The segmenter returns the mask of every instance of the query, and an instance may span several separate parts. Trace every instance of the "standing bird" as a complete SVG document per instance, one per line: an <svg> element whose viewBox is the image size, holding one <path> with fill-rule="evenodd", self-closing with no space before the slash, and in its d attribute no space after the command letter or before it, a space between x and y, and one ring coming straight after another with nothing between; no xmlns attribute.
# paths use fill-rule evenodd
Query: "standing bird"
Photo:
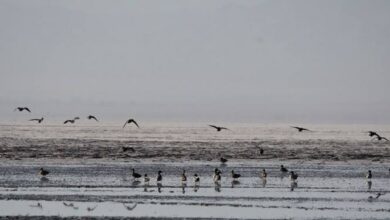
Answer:
<svg viewBox="0 0 390 220"><path fill-rule="evenodd" d="M311 131L311 130L301 127L290 126L293 128L297 129L299 131L297 132L307 131Z"/></svg>
<svg viewBox="0 0 390 220"><path fill-rule="evenodd" d="M28 121L38 121L36 122L40 123L45 119L43 117L39 119L31 119Z"/></svg>
<svg viewBox="0 0 390 220"><path fill-rule="evenodd" d="M259 150L260 155L263 155L264 154L264 150L265 149L261 148Z"/></svg>
<svg viewBox="0 0 390 220"><path fill-rule="evenodd" d="M42 176L45 176L49 174L50 172L47 170L42 169L44 168L40 168L39 174Z"/></svg>
<svg viewBox="0 0 390 220"><path fill-rule="evenodd" d="M368 172L366 176L367 180L369 180L369 182L372 178L372 174L371 170L368 170Z"/></svg>
<svg viewBox="0 0 390 220"><path fill-rule="evenodd" d="M135 170L133 167L132 172L132 177L135 179L137 179L141 177L141 174L135 172Z"/></svg>
<svg viewBox="0 0 390 220"><path fill-rule="evenodd" d="M290 171L290 180L292 181L296 181L298 178L298 173L297 175L294 171Z"/></svg>
<svg viewBox="0 0 390 220"><path fill-rule="evenodd" d="M183 172L181 176L181 181L182 183L186 183L187 179L184 168L183 171Z"/></svg>
<svg viewBox="0 0 390 220"><path fill-rule="evenodd" d="M86 117L88 118L86 119L90 120L93 119L98 122L98 120L95 116L91 115L90 115Z"/></svg>
<svg viewBox="0 0 390 220"><path fill-rule="evenodd" d="M139 127L139 126L135 120L133 119L128 119L123 126L123 129L126 125L127 124L134 123L137 127L138 129Z"/></svg>
<svg viewBox="0 0 390 220"><path fill-rule="evenodd" d="M220 162L224 164L225 163L228 161L226 158L221 157L220 160Z"/></svg>
<svg viewBox="0 0 390 220"><path fill-rule="evenodd" d="M213 179L214 183L219 183L221 180L221 171L217 168L215 168L214 173Z"/></svg>
<svg viewBox="0 0 390 220"><path fill-rule="evenodd" d="M157 182L161 184L162 180L162 173L161 175L162 171L158 171Z"/></svg>
<svg viewBox="0 0 390 220"><path fill-rule="evenodd" d="M230 130L227 128L213 125L209 125L209 126L214 128L219 132L224 129L226 130Z"/></svg>
<svg viewBox="0 0 390 220"><path fill-rule="evenodd" d="M287 167L286 169L282 164L280 167L280 171L284 173L287 173L288 171Z"/></svg>
<svg viewBox="0 0 390 220"><path fill-rule="evenodd" d="M194 182L195 184L199 184L200 180L200 176L199 178L198 174L195 173L194 176Z"/></svg>
<svg viewBox="0 0 390 220"><path fill-rule="evenodd" d="M264 179L268 178L267 177L267 173L265 169L263 169L261 174L261 178Z"/></svg>
<svg viewBox="0 0 390 220"><path fill-rule="evenodd" d="M237 173L234 172L234 170L231 171L231 175L234 181L235 180L236 180L241 177L241 175Z"/></svg>
<svg viewBox="0 0 390 220"><path fill-rule="evenodd" d="M150 179L147 174L144 174L144 184L149 184Z"/></svg>
<svg viewBox="0 0 390 220"><path fill-rule="evenodd" d="M19 110L17 111L21 112L25 110L31 113L30 109L27 107L17 107L17 109L16 107L14 111Z"/></svg>

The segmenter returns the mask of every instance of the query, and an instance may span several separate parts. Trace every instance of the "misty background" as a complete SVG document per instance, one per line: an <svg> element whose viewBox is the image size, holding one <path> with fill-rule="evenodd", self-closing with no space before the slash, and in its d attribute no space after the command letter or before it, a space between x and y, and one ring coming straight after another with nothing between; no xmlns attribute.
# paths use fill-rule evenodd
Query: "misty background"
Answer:
<svg viewBox="0 0 390 220"><path fill-rule="evenodd" d="M18 106L30 106L33 112L27 117L41 117L61 119L94 114L103 120L126 119L130 117L145 121L197 121L275 123L390 123L390 42L390 1L369 0L277 1L233 1L227 0L193 1L172 0L164 1L102 1L0 0L0 123L14 120L27 113L17 113L12 110Z"/></svg>

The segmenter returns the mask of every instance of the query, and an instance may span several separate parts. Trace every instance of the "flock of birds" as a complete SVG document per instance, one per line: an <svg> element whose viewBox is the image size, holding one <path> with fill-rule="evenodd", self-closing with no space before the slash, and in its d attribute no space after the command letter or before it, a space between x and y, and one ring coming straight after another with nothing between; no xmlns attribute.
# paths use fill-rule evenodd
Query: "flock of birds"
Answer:
<svg viewBox="0 0 390 220"><path fill-rule="evenodd" d="M367 131L368 135L374 140L375 139L379 141L383 140L388 141L390 140L378 134L377 132L373 131ZM132 124L132 123L138 128L140 127L138 123L133 118L129 118L131 119L126 120L122 128L124 128L128 124ZM296 126L292 126L290 127L295 129L299 132L308 131L308 132L312 132L313 131L306 128ZM80 120L80 117L75 117L72 119L68 119L63 122L63 124L69 124L67 123L73 124L78 120ZM228 128L215 125L208 125L213 128L218 132L222 131L223 130L229 130ZM21 112L26 111L30 113L32 113L31 112L30 108L26 107L18 107L13 111L17 111ZM31 121L35 121L39 124L43 122L44 118L45 117L40 117L42 118L35 118L28 120ZM92 115L88 115L87 118L89 120L95 120L96 122L100 122L99 121L96 117Z"/></svg>

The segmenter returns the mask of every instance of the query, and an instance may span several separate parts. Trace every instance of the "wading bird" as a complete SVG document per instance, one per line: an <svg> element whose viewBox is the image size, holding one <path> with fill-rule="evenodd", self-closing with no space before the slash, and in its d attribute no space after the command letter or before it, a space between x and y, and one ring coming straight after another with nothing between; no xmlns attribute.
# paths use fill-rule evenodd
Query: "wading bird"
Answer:
<svg viewBox="0 0 390 220"><path fill-rule="evenodd" d="M142 175L138 173L135 172L135 169L132 169L132 177L135 179L137 179L141 177Z"/></svg>
<svg viewBox="0 0 390 220"><path fill-rule="evenodd" d="M38 121L36 122L40 123L45 119L43 117L39 119L31 119L28 121Z"/></svg>
<svg viewBox="0 0 390 220"><path fill-rule="evenodd" d="M39 174L42 176L45 176L49 174L50 172L47 170L42 169L44 168L40 168Z"/></svg>
<svg viewBox="0 0 390 220"><path fill-rule="evenodd" d="M241 177L241 175L237 173L234 172L234 170L231 171L231 175L234 181L235 180L236 180Z"/></svg>
<svg viewBox="0 0 390 220"><path fill-rule="evenodd" d="M14 111L19 110L17 111L21 112L25 110L31 113L30 109L27 107L17 107L17 109L16 107Z"/></svg>
<svg viewBox="0 0 390 220"><path fill-rule="evenodd" d="M280 171L284 173L287 173L288 171L288 169L282 165L280 167Z"/></svg>
<svg viewBox="0 0 390 220"><path fill-rule="evenodd" d="M134 123L137 127L138 129L139 127L139 126L135 120L133 119L128 119L123 126L123 128L127 125L125 124L129 124Z"/></svg>
<svg viewBox="0 0 390 220"><path fill-rule="evenodd" d="M226 158L221 157L220 160L220 162L224 164L225 163L228 161Z"/></svg>
<svg viewBox="0 0 390 220"><path fill-rule="evenodd" d="M209 125L209 126L214 128L219 132L224 129L226 130L230 130L227 128L214 125Z"/></svg>

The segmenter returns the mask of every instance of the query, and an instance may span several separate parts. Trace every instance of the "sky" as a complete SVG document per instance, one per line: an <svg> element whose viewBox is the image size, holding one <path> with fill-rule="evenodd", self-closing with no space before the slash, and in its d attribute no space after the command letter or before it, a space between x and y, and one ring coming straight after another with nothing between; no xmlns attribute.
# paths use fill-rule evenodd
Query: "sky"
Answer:
<svg viewBox="0 0 390 220"><path fill-rule="evenodd" d="M109 119L135 118L146 121L197 121L259 123L303 123L390 124L390 0L329 0L307 1L295 0L244 1L218 0L197 1L185 0L148 1L50 0L0 0L0 123L19 116L12 110L18 106L29 106L32 110L31 116L61 118L90 114Z"/></svg>

